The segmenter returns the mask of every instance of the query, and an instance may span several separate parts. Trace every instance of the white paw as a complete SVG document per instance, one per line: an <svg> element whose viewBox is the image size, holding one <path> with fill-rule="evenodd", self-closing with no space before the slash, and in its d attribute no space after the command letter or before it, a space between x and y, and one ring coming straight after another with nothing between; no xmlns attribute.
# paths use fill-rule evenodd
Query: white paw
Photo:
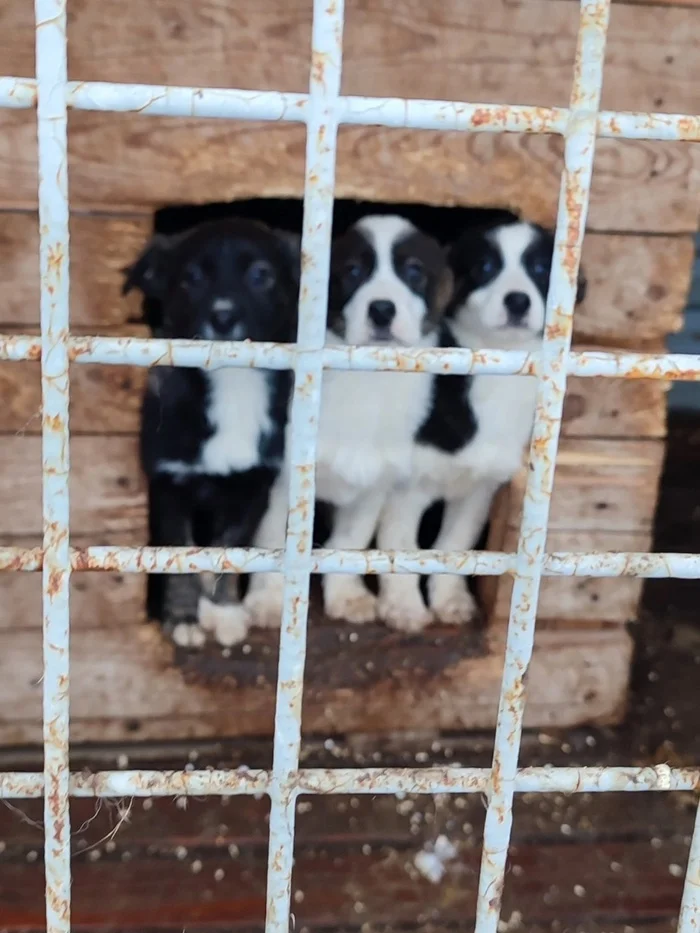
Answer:
<svg viewBox="0 0 700 933"><path fill-rule="evenodd" d="M218 643L223 646L230 647L244 640L247 634L251 621L249 614L241 604L218 604L214 603L203 595L199 600L198 611L199 626L206 632L211 632Z"/></svg>
<svg viewBox="0 0 700 933"><path fill-rule="evenodd" d="M179 623L174 626L172 633L172 638L175 644L184 648L200 648L204 646L206 639L206 634L200 625L192 623Z"/></svg>
<svg viewBox="0 0 700 933"><path fill-rule="evenodd" d="M374 622L377 617L377 598L365 586L362 580L350 577L342 582L325 580L324 593L324 609L327 616L332 619L345 621L356 624Z"/></svg>
<svg viewBox="0 0 700 933"><path fill-rule="evenodd" d="M248 592L244 604L245 608L252 618L252 623L255 627L276 629L280 628L283 608L283 582L273 580L262 585L251 587Z"/></svg>
<svg viewBox="0 0 700 933"><path fill-rule="evenodd" d="M380 595L379 604L379 615L383 622L392 629L407 632L418 632L423 630L435 620L433 614L425 605L419 587L411 581L407 581L410 585L393 585ZM393 584L401 583L398 579Z"/></svg>
<svg viewBox="0 0 700 933"><path fill-rule="evenodd" d="M467 588L465 579L458 577L441 576L432 578L429 585L430 604L436 618L445 625L461 625L466 624L474 620L478 613L478 607L473 597Z"/></svg>

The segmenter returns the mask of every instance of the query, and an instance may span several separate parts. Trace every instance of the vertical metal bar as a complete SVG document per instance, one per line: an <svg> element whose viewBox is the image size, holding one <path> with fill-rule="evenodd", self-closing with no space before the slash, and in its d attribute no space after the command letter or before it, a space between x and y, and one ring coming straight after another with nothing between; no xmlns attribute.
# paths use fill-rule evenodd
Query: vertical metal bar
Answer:
<svg viewBox="0 0 700 933"><path fill-rule="evenodd" d="M38 131L42 361L42 441L44 549L43 572L43 705L45 764L45 854L47 933L70 933L69 722L69 591L70 569L69 536L69 436L68 432L69 362L68 352L69 312L67 149L67 56L65 0L35 0Z"/></svg>
<svg viewBox="0 0 700 933"><path fill-rule="evenodd" d="M678 933L698 933L700 929L700 806L697 807L694 832L690 850L686 874L678 927Z"/></svg>
<svg viewBox="0 0 700 933"><path fill-rule="evenodd" d="M610 0L582 1L571 102L570 122L565 136L565 163L562 178L536 410L522 522L520 532L497 723L488 809L486 814L475 933L496 933L499 919L512 820L512 807L524 714L526 678L533 648L540 582L543 572L547 527L567 377L566 362L571 343L580 256L587 215L596 139L597 114L600 100Z"/></svg>
<svg viewBox="0 0 700 933"><path fill-rule="evenodd" d="M305 660L315 491L315 465L326 323L340 84L342 60L343 0L314 0L309 104L307 130L298 344L291 417L289 511L285 552L285 583L276 704L268 872L266 933L288 933L294 840L295 798L288 776L299 767L303 681Z"/></svg>

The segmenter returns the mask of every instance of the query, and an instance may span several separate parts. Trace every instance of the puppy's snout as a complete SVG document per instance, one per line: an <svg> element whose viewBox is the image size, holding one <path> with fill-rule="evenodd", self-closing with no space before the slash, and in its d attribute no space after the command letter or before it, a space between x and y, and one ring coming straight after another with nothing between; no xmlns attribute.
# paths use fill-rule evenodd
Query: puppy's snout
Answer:
<svg viewBox="0 0 700 933"><path fill-rule="evenodd" d="M228 334L234 328L237 318L237 312L234 302L228 299L218 299L212 304L211 315L211 322L213 327L216 332L222 335Z"/></svg>
<svg viewBox="0 0 700 933"><path fill-rule="evenodd" d="M369 318L376 327L389 327L396 314L396 306L391 300L374 300L369 304L368 311Z"/></svg>
<svg viewBox="0 0 700 933"><path fill-rule="evenodd" d="M530 297L525 292L511 292L506 295L504 299L504 304L508 313L508 319L511 324L521 324L531 305Z"/></svg>

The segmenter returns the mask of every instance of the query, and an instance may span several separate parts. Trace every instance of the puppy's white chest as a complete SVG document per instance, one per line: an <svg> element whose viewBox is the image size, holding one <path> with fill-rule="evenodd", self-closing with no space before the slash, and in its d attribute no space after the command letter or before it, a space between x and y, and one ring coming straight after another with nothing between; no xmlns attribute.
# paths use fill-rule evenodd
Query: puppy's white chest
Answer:
<svg viewBox="0 0 700 933"><path fill-rule="evenodd" d="M475 481L482 477L491 478L497 483L509 481L521 466L524 449L530 438L535 405L536 379L529 377L476 376L471 384L470 401L477 423L476 434L465 447L454 453L447 453L430 446L418 446L416 453L416 468L421 485L429 489L436 498L444 496L450 498L465 495Z"/></svg>
<svg viewBox="0 0 700 933"><path fill-rule="evenodd" d="M503 376L476 376L473 381L470 399L477 421L477 433L459 458L464 465L483 475L491 475L504 482L510 479L521 465L524 449L530 440L535 407L537 384L535 377Z"/></svg>
<svg viewBox="0 0 700 933"><path fill-rule="evenodd" d="M368 373L331 371L324 374L321 417L317 461L318 497L340 504L351 501L363 490L383 484L392 484L410 473L414 436L425 415L429 403L431 386L430 377L423 374L389 373Z"/></svg>
<svg viewBox="0 0 700 933"><path fill-rule="evenodd" d="M210 389L208 417L215 433L203 446L201 456L201 467L204 472L223 475L235 471L242 471L259 465L261 440L271 427L269 412L269 398L266 373L259 371L229 368L214 371L210 376Z"/></svg>

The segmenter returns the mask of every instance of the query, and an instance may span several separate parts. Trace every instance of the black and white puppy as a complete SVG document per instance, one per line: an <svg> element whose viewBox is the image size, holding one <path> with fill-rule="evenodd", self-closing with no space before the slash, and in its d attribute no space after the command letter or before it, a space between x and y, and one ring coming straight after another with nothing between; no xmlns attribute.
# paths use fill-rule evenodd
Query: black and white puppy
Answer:
<svg viewBox="0 0 700 933"><path fill-rule="evenodd" d="M533 376L441 376L436 379L433 409L418 433L410 482L394 489L384 509L377 538L381 549L415 548L422 514L436 500L445 500L444 518L434 547L448 552L473 549L487 520L493 498L500 485L511 480L522 464L524 451L531 437L538 383ZM541 346L554 243L552 234L539 226L517 221L467 231L452 247L449 261L455 277L455 291L446 316L456 344L467 348L537 351ZM406 630L420 630L435 618L450 625L471 621L477 607L461 576L435 575L428 580L429 608L424 605L417 576L392 575L380 579L380 615L389 625ZM583 299L585 284L580 279L577 302Z"/></svg>
<svg viewBox="0 0 700 933"><path fill-rule="evenodd" d="M335 507L328 548L366 549L375 535L378 518L391 488L402 478L408 478L415 433L429 411L433 376L418 373L333 371L324 372L316 467L316 492L318 499ZM437 344L439 323L451 291L451 277L442 248L402 217L368 215L333 243L329 295L327 344L431 347ZM376 599L359 576L332 574L323 578L324 605L327 616L359 623L376 619ZM277 574L253 575L245 604L259 626L279 626L282 606L282 578ZM270 507L259 528L256 545L278 549L283 545L288 501L288 469L282 469L271 494Z"/></svg>
<svg viewBox="0 0 700 933"><path fill-rule="evenodd" d="M141 447L142 466L149 480L151 546L249 546L268 502L269 491L283 458L291 373L245 368L200 369L161 367L150 370L142 412ZM169 338L290 342L294 340L298 295L297 260L278 236L262 225L245 220L229 219L201 224L184 234L169 238L155 237L127 274L124 291L137 287L160 307L160 335ZM240 603L237 576L155 575L149 579L149 616L162 620L180 645L201 646L209 630L220 644L235 644L245 636L250 618Z"/></svg>

